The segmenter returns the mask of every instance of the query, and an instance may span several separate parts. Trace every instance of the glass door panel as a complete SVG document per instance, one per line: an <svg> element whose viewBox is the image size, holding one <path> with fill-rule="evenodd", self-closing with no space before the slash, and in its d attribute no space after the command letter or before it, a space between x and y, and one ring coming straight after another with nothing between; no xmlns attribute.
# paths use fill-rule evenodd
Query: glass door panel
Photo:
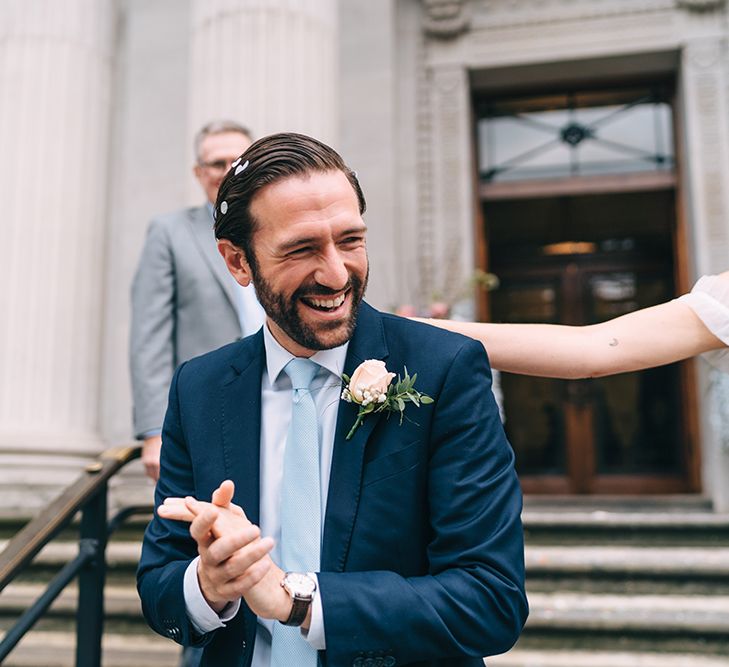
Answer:
<svg viewBox="0 0 729 667"><path fill-rule="evenodd" d="M504 401L505 429L516 456L518 469L522 474L541 475L566 475L565 434L565 421L562 397L565 393L565 381L503 373L501 379ZM556 323L560 321L560 286L557 278L505 281L493 296L493 321Z"/></svg>
<svg viewBox="0 0 729 667"><path fill-rule="evenodd" d="M596 475L634 475L675 474L681 471L681 410L680 395L677 389L680 385L679 367L673 365L645 371L625 374L593 380L594 439L596 454Z"/></svg>
<svg viewBox="0 0 729 667"><path fill-rule="evenodd" d="M596 475L675 474L681 470L681 421L680 368L676 363L669 366L592 380L592 401L594 413L594 438L596 454ZM671 299L673 285L670 267L666 267L663 271L651 274L619 271L594 274L588 278L586 294L588 323L595 323Z"/></svg>
<svg viewBox="0 0 729 667"><path fill-rule="evenodd" d="M521 475L556 475L563 476L567 474L565 443L566 439L564 401L565 381L545 378L534 378L504 373L500 376L504 399L505 431L515 453L517 469Z"/></svg>

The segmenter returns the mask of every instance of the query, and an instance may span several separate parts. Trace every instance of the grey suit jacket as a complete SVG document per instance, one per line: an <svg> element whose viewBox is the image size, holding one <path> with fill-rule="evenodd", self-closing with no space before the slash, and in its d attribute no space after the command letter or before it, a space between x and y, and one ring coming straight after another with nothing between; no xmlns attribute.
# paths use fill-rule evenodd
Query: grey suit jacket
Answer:
<svg viewBox="0 0 729 667"><path fill-rule="evenodd" d="M184 361L241 338L241 329L236 308L236 285L216 247L211 217L206 206L181 210L151 220L131 291L132 317L130 341L130 360L133 400L134 431L137 437L162 427L170 384L175 368Z"/></svg>

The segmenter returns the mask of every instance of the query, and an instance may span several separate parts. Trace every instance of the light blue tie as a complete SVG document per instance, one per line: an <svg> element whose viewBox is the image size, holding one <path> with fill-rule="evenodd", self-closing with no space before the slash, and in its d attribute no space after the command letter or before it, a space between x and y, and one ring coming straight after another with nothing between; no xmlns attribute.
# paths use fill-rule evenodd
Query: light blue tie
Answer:
<svg viewBox="0 0 729 667"><path fill-rule="evenodd" d="M318 571L320 562L321 507L319 440L316 408L309 387L320 366L306 358L294 358L285 366L284 371L291 379L293 390L293 401L290 427L285 448L280 512L281 528L280 548L281 560L280 566L283 570L304 573ZM271 667L315 667L317 663L317 653L301 635L300 629L275 623L272 640Z"/></svg>

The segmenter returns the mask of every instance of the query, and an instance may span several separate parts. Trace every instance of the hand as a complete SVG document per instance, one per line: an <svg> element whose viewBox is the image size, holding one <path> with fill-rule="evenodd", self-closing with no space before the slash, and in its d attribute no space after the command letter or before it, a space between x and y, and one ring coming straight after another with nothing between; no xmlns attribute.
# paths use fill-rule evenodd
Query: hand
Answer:
<svg viewBox="0 0 729 667"><path fill-rule="evenodd" d="M292 603L289 595L280 585L285 573L273 563L268 554L274 543L270 538L260 538L260 530L248 520L242 508L232 503L234 483L226 479L213 494L211 503L202 502L192 498L168 498L157 510L159 515L164 518L191 522L190 533L197 542L201 558L198 568L198 577L202 593L212 608L218 612L230 601L243 597L251 610L262 618L286 620L290 614ZM309 618L302 627L308 628ZM207 555L203 559L203 549Z"/></svg>
<svg viewBox="0 0 729 667"><path fill-rule="evenodd" d="M200 557L197 572L201 592L212 609L219 613L227 604L242 597L246 598L251 588L260 582L269 571L273 564L268 554L273 547L273 539L260 537L260 529L244 517L225 508L188 498L184 500L186 508L194 517L190 525L190 534L197 544Z"/></svg>
<svg viewBox="0 0 729 667"><path fill-rule="evenodd" d="M218 513L218 518L212 529L213 536L220 537L243 528L247 525L252 525L248 520L242 508L231 501L234 495L234 483L226 479L212 494L212 504L197 500L197 507L215 506L228 511ZM158 515L162 518L181 521L192 522L197 515L187 508L186 498L176 497L168 497L157 509ZM245 523L239 523L238 518L242 518Z"/></svg>
<svg viewBox="0 0 729 667"><path fill-rule="evenodd" d="M142 449L141 460L144 466L146 475L156 482L159 478L160 466L160 457L162 442L161 434L145 438L142 445Z"/></svg>

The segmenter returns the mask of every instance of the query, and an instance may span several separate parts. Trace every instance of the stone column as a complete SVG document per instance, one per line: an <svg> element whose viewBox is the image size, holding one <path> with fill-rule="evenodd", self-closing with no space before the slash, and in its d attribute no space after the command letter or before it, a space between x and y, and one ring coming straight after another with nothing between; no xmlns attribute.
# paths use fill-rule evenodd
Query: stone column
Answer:
<svg viewBox="0 0 729 667"><path fill-rule="evenodd" d="M697 15L686 23L694 33L683 48L681 73L681 92L686 152L683 172L686 176L687 212L693 234L694 255L696 259L695 274L715 273L727 269L729 254L729 192L726 186L729 178L729 51L720 29L720 21L709 15ZM727 412L719 408L727 401L727 385L717 372L709 373L704 362L699 362L699 399L702 433L702 461L704 490L712 499L717 511L729 511L729 454L725 438Z"/></svg>
<svg viewBox="0 0 729 667"><path fill-rule="evenodd" d="M338 134L337 119L337 4L334 0L192 0L189 106L188 113L190 137L208 120L222 117L234 119L250 127L256 137L280 131L297 131L312 135L328 143L336 143ZM190 180L191 201L199 201L199 188Z"/></svg>
<svg viewBox="0 0 729 667"><path fill-rule="evenodd" d="M0 5L0 145L4 148L0 168L0 200L4 214L0 226L0 483L4 512L16 504L41 503L78 472L79 462L102 449L98 428L99 370L104 254L107 155L113 15L112 0L8 0Z"/></svg>

